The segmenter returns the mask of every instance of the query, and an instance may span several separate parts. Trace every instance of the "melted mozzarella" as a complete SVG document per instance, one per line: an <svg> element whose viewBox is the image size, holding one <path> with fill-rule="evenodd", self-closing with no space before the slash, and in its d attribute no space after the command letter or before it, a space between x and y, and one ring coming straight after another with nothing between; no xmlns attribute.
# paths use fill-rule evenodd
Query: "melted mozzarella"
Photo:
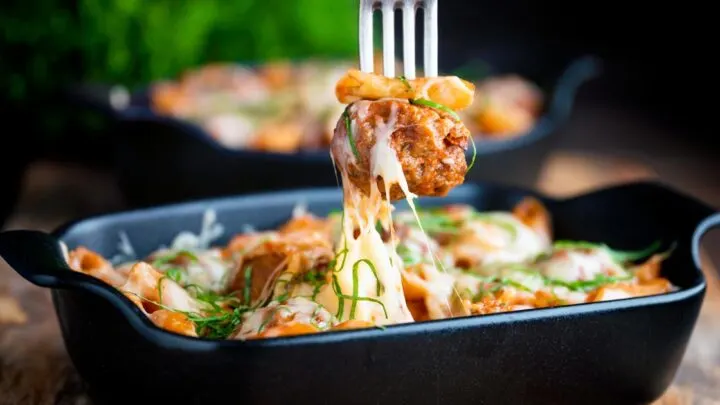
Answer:
<svg viewBox="0 0 720 405"><path fill-rule="evenodd" d="M170 309L179 311L190 312L200 312L201 306L197 300L190 296L188 292L174 281L165 277L145 262L139 262L132 266L126 283L118 288L128 295L139 304L143 304L135 299L138 298L160 304Z"/></svg>
<svg viewBox="0 0 720 405"><path fill-rule="evenodd" d="M622 299L631 298L634 296L629 292L619 288L610 288L604 287L606 288L601 288L596 297L594 301L606 301Z"/></svg>
<svg viewBox="0 0 720 405"><path fill-rule="evenodd" d="M250 120L242 116L234 114L227 114L223 115L217 115L210 118L206 121L205 125L210 133L222 144L231 148L246 148L254 139L255 127Z"/></svg>
<svg viewBox="0 0 720 405"><path fill-rule="evenodd" d="M245 339L255 336L269 328L293 323L311 325L315 327L319 330L325 330L337 324L337 319L329 312L317 303L305 298L298 297L289 299L282 303L274 301L264 307L248 313L246 318L241 327L234 337L236 339Z"/></svg>
<svg viewBox="0 0 720 405"><path fill-rule="evenodd" d="M160 282L160 286L162 293L160 297L160 303L164 306L177 311L198 313L202 310L199 302L189 295L188 292L175 282L167 278L163 278Z"/></svg>
<svg viewBox="0 0 720 405"><path fill-rule="evenodd" d="M613 261L611 256L604 250L599 249L591 252L579 251L563 251L555 253L552 257L541 263L540 270L546 277L559 280L571 282L576 281L592 280L600 276L623 276L627 274L625 270L619 265Z"/></svg>
<svg viewBox="0 0 720 405"><path fill-rule="evenodd" d="M340 167L343 178L344 199L343 204L344 211L342 240L339 244L337 266L334 271L335 282L323 287L316 300L337 315L341 321L351 319L371 322L378 325L414 321L405 300L401 277L402 261L396 252L394 237L389 246L384 243L376 228L377 221L390 224L392 208L389 198L383 200L374 178L381 177L385 185L385 193L388 198L391 185L399 184L412 208L413 195L410 191L397 155L390 142L397 123L397 108L393 106L387 122L376 122L375 143L370 154L370 170L372 177L370 184L370 195L365 195L348 180L346 167ZM366 114L368 102L359 102L355 108L359 108L358 114ZM359 228L359 235L355 239L354 230ZM356 124L352 122L354 133Z"/></svg>
<svg viewBox="0 0 720 405"><path fill-rule="evenodd" d="M334 273L337 283L324 286L317 297L316 301L326 307L331 313L335 313L341 321L351 319L371 322L378 325L414 321L406 305L400 273L402 262L391 246L386 246L375 227L378 218L389 215L388 203L382 199L375 183L371 183L371 196L364 196L344 177L346 195L344 206L343 240L339 243L338 259ZM355 228L360 228L358 237L354 238Z"/></svg>
<svg viewBox="0 0 720 405"><path fill-rule="evenodd" d="M183 273L181 282L185 285L196 285L204 289L219 292L224 290L227 286L228 275L233 264L223 259L221 250L216 248L206 250L191 250L197 259L197 261L191 260L181 266L167 265L157 270L161 271L171 268L181 268ZM154 253L154 256L159 257L172 254L178 250L173 249L161 249Z"/></svg>
<svg viewBox="0 0 720 405"><path fill-rule="evenodd" d="M486 273L488 268L492 269L492 265L506 263L517 263L529 260L544 252L548 247L547 241L539 234L523 223L511 214L502 212L488 213L484 218L474 219L466 222L461 232L460 237L453 247L454 255L459 258L469 258L473 262L479 262L482 267L481 272Z"/></svg>
<svg viewBox="0 0 720 405"><path fill-rule="evenodd" d="M217 248L198 255L198 262L191 263L187 268L189 284L197 284L205 288L218 292L226 288L226 283L230 266L227 262L223 260L221 251Z"/></svg>

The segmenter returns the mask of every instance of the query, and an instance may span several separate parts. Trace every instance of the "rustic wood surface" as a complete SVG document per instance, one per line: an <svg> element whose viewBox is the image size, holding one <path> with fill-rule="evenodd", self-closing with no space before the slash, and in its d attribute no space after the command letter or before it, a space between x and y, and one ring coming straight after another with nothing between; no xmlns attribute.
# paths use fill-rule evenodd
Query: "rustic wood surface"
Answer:
<svg viewBox="0 0 720 405"><path fill-rule="evenodd" d="M25 281L0 260L0 405L37 404L90 404L81 381L75 371L64 349L48 292ZM122 207L121 198L110 177L105 173L45 163L33 166L27 176L24 191L16 213L6 225L6 229L23 228L50 230L71 218ZM709 284L708 293L695 331L683 362L674 383L661 399L652 405L720 405L720 290L717 274L708 259L704 265ZM591 155L557 153L551 158L537 187L550 195L563 196L584 192L594 188L633 180L659 177L656 173L645 165L634 160Z"/></svg>

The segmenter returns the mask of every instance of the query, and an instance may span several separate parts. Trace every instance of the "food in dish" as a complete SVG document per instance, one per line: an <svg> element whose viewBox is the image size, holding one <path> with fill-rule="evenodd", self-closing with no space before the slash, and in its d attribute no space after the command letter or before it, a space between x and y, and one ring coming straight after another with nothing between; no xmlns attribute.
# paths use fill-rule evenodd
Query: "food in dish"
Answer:
<svg viewBox="0 0 720 405"><path fill-rule="evenodd" d="M153 85L150 91L151 105L155 112L191 121L205 128L215 140L229 148L287 153L305 149L325 148L330 142L335 122L343 108L336 102L333 90L336 82L351 65L343 62L329 62L313 60L295 64L280 62L269 63L252 67L239 64L214 64L186 72L178 81L165 81Z"/></svg>
<svg viewBox="0 0 720 405"><path fill-rule="evenodd" d="M472 138L456 111L472 105L474 86L455 76L437 77L414 80L394 79L371 73L362 73L352 70L335 86L338 102L349 104L338 122L332 142L331 154L335 166L341 175L343 191L343 212L340 241L336 252L344 258L333 269L332 284L335 297L328 293L323 307L338 311L337 318L362 322L368 325L379 325L412 322L414 317L409 308L402 283L403 266L397 251L392 201L405 198L413 214L417 214L414 199L418 196L444 196L453 188L463 182L467 166L463 155ZM437 262L431 260L434 274L443 275ZM426 241L428 254L434 256L429 239L421 229ZM384 240L378 225L389 232L389 240ZM346 291L353 291L349 303ZM358 303L357 296L365 298Z"/></svg>
<svg viewBox="0 0 720 405"><path fill-rule="evenodd" d="M521 135L529 132L534 126L543 107L544 97L540 89L520 76L512 74L489 78L480 83L477 87L474 102L464 115L465 121L474 133L482 133L485 137L496 138L505 138Z"/></svg>
<svg viewBox="0 0 720 405"><path fill-rule="evenodd" d="M411 99L388 98L395 90L364 92L363 83L382 81L371 75L363 75L356 90L346 92L348 80L341 79L336 88L339 101L349 102L336 125L331 149L333 160L343 180L343 209L323 219L298 209L278 230L250 231L234 236L227 245L212 247L174 242L170 248L160 249L145 258L115 265L95 252L80 246L67 255L70 268L105 281L125 294L155 325L168 331L195 337L244 340L300 335L336 330L378 327L395 324L550 307L650 295L672 291L675 287L660 275L660 266L668 253L652 254L657 246L641 252L620 252L603 245L581 242L553 241L550 214L540 201L526 197L509 212L478 212L468 205L452 205L430 209L416 209L416 196L442 196L463 181L467 165L463 157L471 136L454 110L438 102L441 97L448 102L462 81L455 77L437 78L441 92L412 91ZM404 198L410 209L393 214L393 202ZM473 105L471 98L454 106Z"/></svg>
<svg viewBox="0 0 720 405"><path fill-rule="evenodd" d="M471 83L459 79L453 84L456 90L448 101L439 92L437 79L409 81L401 78L385 78L377 75L371 83L363 79L372 75L354 70L352 62L311 60L300 63L271 62L254 66L238 64L213 64L186 72L179 80L158 82L150 88L151 107L157 113L191 121L203 127L218 142L229 148L285 153L328 148L331 143L335 121L343 110L334 97L337 80L346 80L346 92L340 102L387 97L405 98L417 98L413 92L418 89L425 92L422 98L428 99L437 98L439 103L460 111L460 116L477 139L505 138L523 135L532 129L544 105L544 95L536 85L517 75L494 76ZM363 87L353 86L362 81ZM474 99L472 105L466 104Z"/></svg>
<svg viewBox="0 0 720 405"><path fill-rule="evenodd" d="M391 78L371 73L367 73L352 69L338 81L335 91L338 99L341 103L348 104L362 100L376 100L388 98L416 100L420 99L429 100L453 110L463 110L472 104L474 97L475 85L456 76L450 76L427 78L421 78L410 80L403 77Z"/></svg>
<svg viewBox="0 0 720 405"><path fill-rule="evenodd" d="M394 217L397 252L402 264L402 285L408 310L415 321L473 314L482 314L611 300L668 292L675 288L660 274L660 266L668 253L653 253L654 245L637 252L619 252L601 244L571 241L551 241L550 216L537 200L528 197L508 212L479 212L466 205L453 205L418 210L422 227L430 237L430 246L436 257L429 258L426 241L411 211L398 212ZM235 236L227 244L196 249L182 244L159 249L141 260L115 264L82 246L69 252L70 268L97 278L117 288L135 303L154 324L166 330L190 336L218 339L253 339L373 326L364 320L338 320L338 312L325 309L316 302L332 273L329 269L343 257L335 252L342 216L340 211L321 218L299 211L288 222L274 230L244 232ZM431 260L439 261L447 272L436 272ZM389 230L382 228L381 237L386 244L390 239ZM371 301L359 301L379 306Z"/></svg>
<svg viewBox="0 0 720 405"><path fill-rule="evenodd" d="M360 100L349 105L337 125L331 148L337 166L345 169L346 179L369 195L371 180L381 190L385 190L383 179L390 175L380 176L380 166L373 166L373 162L383 158L383 154L396 155L398 164L384 169L393 172L396 179L402 171L408 190L415 194L427 196L444 195L452 188L462 183L467 171L465 152L469 144L470 133L452 110L446 111L421 105L398 99L382 99L378 100ZM391 201L401 199L405 194L400 183L389 184Z"/></svg>

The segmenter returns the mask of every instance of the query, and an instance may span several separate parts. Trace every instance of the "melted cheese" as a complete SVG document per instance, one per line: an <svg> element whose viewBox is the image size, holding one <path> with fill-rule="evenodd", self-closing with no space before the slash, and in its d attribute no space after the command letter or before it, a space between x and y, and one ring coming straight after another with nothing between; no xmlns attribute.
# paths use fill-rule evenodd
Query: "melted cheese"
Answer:
<svg viewBox="0 0 720 405"><path fill-rule="evenodd" d="M468 258L472 262L479 262L484 269L479 270L484 274L492 276L493 265L507 263L518 263L531 259L544 252L548 247L548 242L539 234L516 218L514 215L502 212L487 213L484 218L470 220L465 224L457 241L453 245L453 254L459 258Z"/></svg>
<svg viewBox="0 0 720 405"><path fill-rule="evenodd" d="M343 183L344 196L343 207L344 211L342 240L338 245L338 259L333 274L335 280L323 287L316 301L337 315L341 321L353 319L370 322L377 325L412 322L413 318L407 306L402 285L401 272L404 264L397 254L394 234L389 245L385 244L376 228L377 221L391 226L392 207L389 198L390 187L396 184L402 189L410 206L415 210L411 200L415 197L410 191L395 150L391 147L391 137L397 126L397 109L394 105L386 122L376 122L375 141L370 157L370 171L373 180L378 177L382 178L385 185L385 201L375 181L370 181L370 195L364 195L347 177L347 167L340 167ZM367 111L367 102L358 102L359 108L363 114ZM356 229L360 230L356 239L354 234ZM356 130L354 121L351 129ZM351 161L342 159L344 163Z"/></svg>
<svg viewBox="0 0 720 405"><path fill-rule="evenodd" d="M542 263L539 269L546 277L569 282L594 279L599 276L603 275L608 276L625 276L627 273L622 267L613 261L611 256L605 250L597 250L590 253L578 251L564 251L557 254Z"/></svg>
<svg viewBox="0 0 720 405"><path fill-rule="evenodd" d="M337 324L337 319L324 308L316 303L306 298L296 297L288 300L282 303L275 301L266 306L255 311L246 314L246 318L241 327L234 336L235 339L246 339L255 336L272 327L291 324L299 324L310 325L321 331Z"/></svg>

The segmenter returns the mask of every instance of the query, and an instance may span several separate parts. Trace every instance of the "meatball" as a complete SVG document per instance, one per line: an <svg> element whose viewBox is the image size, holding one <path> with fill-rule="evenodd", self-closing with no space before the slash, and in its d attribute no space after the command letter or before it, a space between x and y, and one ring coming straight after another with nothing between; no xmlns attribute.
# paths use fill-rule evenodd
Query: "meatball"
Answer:
<svg viewBox="0 0 720 405"><path fill-rule="evenodd" d="M352 183L366 194L370 194L370 183L374 170L377 175L377 184L385 199L383 179L378 172L375 159L381 154L376 149L376 142L383 137L394 151L407 181L410 192L422 196L444 196L453 188L462 183L467 169L465 154L471 134L463 123L451 114L442 110L395 99L384 99L375 101L361 100L350 105L337 124L332 144L332 154L338 166ZM390 189L390 199L394 201L404 198L404 193L398 184L394 183ZM348 138L347 127L350 126L352 140ZM349 119L350 125L345 121Z"/></svg>

